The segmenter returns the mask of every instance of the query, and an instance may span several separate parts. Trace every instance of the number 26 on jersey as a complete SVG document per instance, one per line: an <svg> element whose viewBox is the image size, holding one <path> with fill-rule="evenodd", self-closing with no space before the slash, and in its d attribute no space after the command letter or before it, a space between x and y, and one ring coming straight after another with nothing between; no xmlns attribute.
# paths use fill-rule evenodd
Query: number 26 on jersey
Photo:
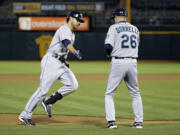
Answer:
<svg viewBox="0 0 180 135"><path fill-rule="evenodd" d="M134 34L130 35L124 34L120 37L122 38L121 47L124 48L136 48L137 46L137 39L136 35L132 35Z"/></svg>

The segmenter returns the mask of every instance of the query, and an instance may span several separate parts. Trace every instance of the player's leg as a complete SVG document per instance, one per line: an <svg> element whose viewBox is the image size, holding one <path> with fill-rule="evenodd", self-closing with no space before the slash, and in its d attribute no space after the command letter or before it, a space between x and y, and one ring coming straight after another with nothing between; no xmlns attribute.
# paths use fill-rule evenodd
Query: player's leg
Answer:
<svg viewBox="0 0 180 135"><path fill-rule="evenodd" d="M107 86L105 94L105 106L106 120L107 120L109 124L108 128L110 125L110 123L115 121L115 112L114 101L114 97L116 89L122 80L123 80L124 74L125 67L123 65L115 64L111 64L111 67L110 72L108 77Z"/></svg>
<svg viewBox="0 0 180 135"><path fill-rule="evenodd" d="M132 98L132 104L133 110L135 117L134 121L137 122L143 122L143 110L142 101L138 85L137 72L137 64L135 63L131 63L133 64L129 64L128 71L127 70L127 75L124 80L125 80L126 86L127 86L129 91Z"/></svg>
<svg viewBox="0 0 180 135"><path fill-rule="evenodd" d="M62 94L62 96L65 96L71 94L73 92L78 89L78 82L73 72L69 69L61 76L60 76L59 80L64 84L64 86L60 88L57 92Z"/></svg>
<svg viewBox="0 0 180 135"><path fill-rule="evenodd" d="M54 73L57 69L53 68L53 67L57 66L55 65L54 64L52 68L52 64L50 59L52 58L45 56L42 61L41 64L41 72L42 70L41 74L40 85L39 87L31 97L26 105L26 106L24 110L20 115L19 118L31 119L32 115L33 112L36 107L41 100L42 102L43 97L46 95L54 81L57 80L58 76Z"/></svg>
<svg viewBox="0 0 180 135"><path fill-rule="evenodd" d="M65 85L62 87L53 94L45 99L45 101L44 101L46 105L51 105L55 103L56 101L60 100L65 96L75 91L78 87L78 83L76 78L74 74L71 70L67 68L66 72L63 73L59 78L60 82L61 82Z"/></svg>

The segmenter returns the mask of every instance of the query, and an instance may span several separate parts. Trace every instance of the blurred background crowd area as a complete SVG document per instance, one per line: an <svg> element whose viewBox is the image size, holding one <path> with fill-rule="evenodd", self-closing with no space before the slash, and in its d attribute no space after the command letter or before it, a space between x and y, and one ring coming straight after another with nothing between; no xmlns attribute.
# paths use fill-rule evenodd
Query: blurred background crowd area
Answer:
<svg viewBox="0 0 180 135"><path fill-rule="evenodd" d="M127 8L127 1L130 3L128 8L130 13L129 14L130 22L135 25L141 30L180 30L180 0L0 0L0 26L1 30L6 29L4 30L11 29L17 29L18 21L17 21L19 16L66 16L68 10L63 10L63 3L70 4L79 4L83 3L88 4L86 3L92 4L92 3L96 6L95 9L82 9L82 11L85 15L90 17L90 21L91 31L102 31L110 25L112 24L111 15L113 10L118 7L123 7ZM47 4L60 5L59 10L55 9L56 10L45 10L41 8L41 12L27 12L25 13L21 12L17 13L14 8L23 8L21 7L15 7L14 4L18 2L22 3L27 2L31 3L38 2L45 5Z"/></svg>

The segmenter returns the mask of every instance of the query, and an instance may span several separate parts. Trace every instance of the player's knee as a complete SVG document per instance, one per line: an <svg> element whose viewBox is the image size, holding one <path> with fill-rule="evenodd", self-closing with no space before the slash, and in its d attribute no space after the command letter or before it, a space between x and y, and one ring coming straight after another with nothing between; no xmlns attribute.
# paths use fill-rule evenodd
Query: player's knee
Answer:
<svg viewBox="0 0 180 135"><path fill-rule="evenodd" d="M49 89L48 87L40 87L41 91L43 94L44 95L46 95L48 93Z"/></svg>
<svg viewBox="0 0 180 135"><path fill-rule="evenodd" d="M105 96L113 96L114 98L115 94L115 90L113 89L106 89Z"/></svg>
<svg viewBox="0 0 180 135"><path fill-rule="evenodd" d="M139 90L135 90L137 91L131 91L130 94L132 98L136 98L140 96L140 94Z"/></svg>
<svg viewBox="0 0 180 135"><path fill-rule="evenodd" d="M72 91L74 91L78 89L78 84L77 80L74 80L72 84L71 83L71 87Z"/></svg>
<svg viewBox="0 0 180 135"><path fill-rule="evenodd" d="M74 91L78 89L78 82L76 81L74 81L71 87L72 87L73 92Z"/></svg>
<svg viewBox="0 0 180 135"><path fill-rule="evenodd" d="M105 93L105 97L114 97L115 93L111 93L107 92Z"/></svg>
<svg viewBox="0 0 180 135"><path fill-rule="evenodd" d="M48 92L48 88L44 87L39 87L38 89L38 93L41 93L42 96L45 96Z"/></svg>

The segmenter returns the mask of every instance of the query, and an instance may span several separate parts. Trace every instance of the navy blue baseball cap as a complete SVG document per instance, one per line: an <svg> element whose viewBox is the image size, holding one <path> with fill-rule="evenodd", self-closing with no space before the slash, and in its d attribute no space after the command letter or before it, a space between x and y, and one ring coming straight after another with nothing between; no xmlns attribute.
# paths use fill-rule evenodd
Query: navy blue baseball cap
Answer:
<svg viewBox="0 0 180 135"><path fill-rule="evenodd" d="M77 11L72 11L68 13L67 18L71 17L76 18L79 22L84 23L83 16L83 14Z"/></svg>
<svg viewBox="0 0 180 135"><path fill-rule="evenodd" d="M123 16L128 17L126 9L122 8L119 8L115 9L115 10L112 14L112 18L114 18L116 16Z"/></svg>

